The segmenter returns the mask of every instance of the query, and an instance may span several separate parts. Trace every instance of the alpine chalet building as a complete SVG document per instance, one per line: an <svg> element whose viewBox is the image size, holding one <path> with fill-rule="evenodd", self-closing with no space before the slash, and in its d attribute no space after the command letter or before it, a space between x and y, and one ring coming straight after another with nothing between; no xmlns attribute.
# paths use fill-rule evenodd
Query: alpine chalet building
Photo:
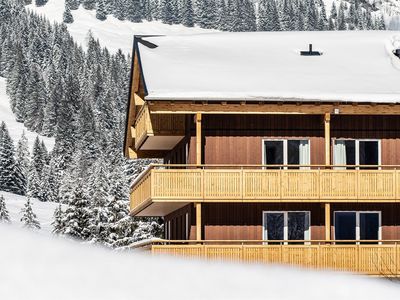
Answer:
<svg viewBox="0 0 400 300"><path fill-rule="evenodd" d="M136 179L131 188L131 215L136 216L160 216L165 220L165 239L146 245L155 253L252 262L282 263L312 268L341 270L378 276L400 276L400 32L346 32L213 33L207 34L171 36L135 36L124 154L130 158L160 158L164 164L152 165Z"/></svg>

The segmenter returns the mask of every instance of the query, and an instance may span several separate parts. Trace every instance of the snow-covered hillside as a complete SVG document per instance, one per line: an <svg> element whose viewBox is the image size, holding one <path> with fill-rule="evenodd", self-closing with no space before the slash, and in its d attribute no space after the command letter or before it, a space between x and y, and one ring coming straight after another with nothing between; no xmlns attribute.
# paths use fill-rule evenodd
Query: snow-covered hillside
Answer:
<svg viewBox="0 0 400 300"><path fill-rule="evenodd" d="M33 210L36 215L39 222L40 222L41 228L38 232L42 234L49 235L51 234L52 228L53 214L58 204L50 202L41 202L36 199L32 198L31 202ZM21 210L26 202L26 197L17 195L10 193L0 191L0 195L4 195L6 206L10 214L11 224L17 227L22 226L20 220L22 215Z"/></svg>
<svg viewBox="0 0 400 300"><path fill-rule="evenodd" d="M102 299L112 300L139 299L233 299L308 300L322 299L329 300L352 300L399 299L400 287L388 281L338 274L309 271L280 267L260 265L238 265L223 263L191 261L164 257L149 257L143 254L133 253L113 252L88 246L41 236L25 231L0 226L1 245L0 250L0 299L12 300L17 299L41 300L54 299L60 300L69 299L79 300Z"/></svg>
<svg viewBox="0 0 400 300"><path fill-rule="evenodd" d="M182 34L188 34L204 32L210 32L210 30L195 28L189 28L182 25L167 25L158 21L138 23L133 23L129 21L120 21L112 16L108 16L107 20L103 21L96 19L96 11L85 10L82 6L77 10L72 11L74 22L67 25L70 33L74 37L75 41L84 46L89 29L97 39L98 38L102 46L106 46L110 52L116 52L119 48L126 54L132 52L133 38L134 34L161 34L165 35ZM29 9L45 16L51 21L62 22L65 2L64 0L49 0L45 6L37 7L33 4L27 6Z"/></svg>
<svg viewBox="0 0 400 300"><path fill-rule="evenodd" d="M27 130L23 124L15 121L15 117L11 109L10 105L9 98L6 93L6 79L0 76L0 122L3 121L5 122L9 131L11 137L14 141L14 146L18 142L24 130L28 140L28 144L31 151L35 139L38 134ZM54 146L54 139L45 137L39 136L44 142L48 150L51 150Z"/></svg>

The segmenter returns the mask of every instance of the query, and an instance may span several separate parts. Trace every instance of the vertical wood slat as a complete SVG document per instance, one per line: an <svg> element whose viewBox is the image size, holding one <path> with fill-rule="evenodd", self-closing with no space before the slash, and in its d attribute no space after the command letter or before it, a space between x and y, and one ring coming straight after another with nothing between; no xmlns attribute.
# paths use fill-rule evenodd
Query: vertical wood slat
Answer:
<svg viewBox="0 0 400 300"><path fill-rule="evenodd" d="M285 264L295 266L300 266L306 268L325 269L350 272L378 276L396 276L400 275L399 256L399 251L397 243L389 245L174 245L152 245L152 253L157 254L169 254L175 256L194 257L200 257L211 260L243 261L250 263L258 263Z"/></svg>

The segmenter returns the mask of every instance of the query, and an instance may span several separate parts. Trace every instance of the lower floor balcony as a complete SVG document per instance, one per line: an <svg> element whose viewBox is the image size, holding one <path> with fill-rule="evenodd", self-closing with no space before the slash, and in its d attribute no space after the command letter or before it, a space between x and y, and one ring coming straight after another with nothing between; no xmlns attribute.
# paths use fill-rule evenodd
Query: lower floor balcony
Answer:
<svg viewBox="0 0 400 300"><path fill-rule="evenodd" d="M150 250L153 255L163 254L192 259L202 259L250 263L282 264L304 268L339 271L383 277L400 277L400 241L384 241L380 240L372 241L332 241L297 241L249 241L227 240L219 241L215 240L207 241L175 241L162 240L139 245L142 248Z"/></svg>

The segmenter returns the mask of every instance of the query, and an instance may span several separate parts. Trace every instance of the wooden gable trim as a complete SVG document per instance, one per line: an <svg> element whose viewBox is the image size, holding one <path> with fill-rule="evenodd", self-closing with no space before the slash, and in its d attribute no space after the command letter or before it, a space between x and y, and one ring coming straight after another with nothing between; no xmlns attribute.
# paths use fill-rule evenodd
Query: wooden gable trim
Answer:
<svg viewBox="0 0 400 300"><path fill-rule="evenodd" d="M147 92L144 80L141 63L140 62L140 55L138 45L138 39L140 38L135 37L134 39L133 54L131 68L131 72L129 94L129 99L127 107L127 118L125 130L124 151L125 157L130 158L136 158L137 155L132 152L134 145L134 141L136 137L134 128L132 127L136 120L137 115L145 103L143 99Z"/></svg>

